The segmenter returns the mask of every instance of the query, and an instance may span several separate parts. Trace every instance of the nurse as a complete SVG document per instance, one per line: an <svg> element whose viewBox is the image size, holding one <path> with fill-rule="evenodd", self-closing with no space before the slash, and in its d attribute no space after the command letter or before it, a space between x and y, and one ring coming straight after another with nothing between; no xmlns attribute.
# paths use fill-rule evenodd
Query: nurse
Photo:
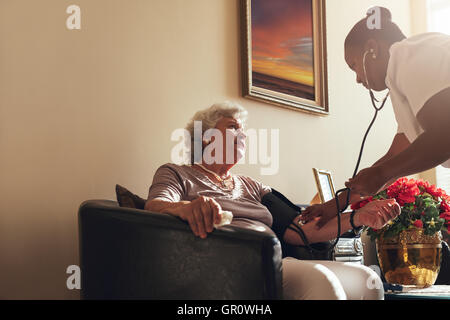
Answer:
<svg viewBox="0 0 450 320"><path fill-rule="evenodd" d="M351 190L351 202L359 200L359 196L371 196L384 189L398 178L427 170L441 164L446 167L450 167L450 36L438 33L427 33L407 38L396 24L392 22L390 12L387 8L376 7L368 11L378 15L379 23L378 27L374 27L373 16L369 14L355 25L345 40L345 59L350 69L355 72L357 83L361 84L369 90L378 91L388 90L392 103L398 126L397 132L387 153L370 167L362 170L345 184ZM327 203L311 207L304 212L304 220L308 221L316 217L321 216L319 227L323 225L336 215L336 205L334 200ZM340 204L345 204L346 192L340 198Z"/></svg>

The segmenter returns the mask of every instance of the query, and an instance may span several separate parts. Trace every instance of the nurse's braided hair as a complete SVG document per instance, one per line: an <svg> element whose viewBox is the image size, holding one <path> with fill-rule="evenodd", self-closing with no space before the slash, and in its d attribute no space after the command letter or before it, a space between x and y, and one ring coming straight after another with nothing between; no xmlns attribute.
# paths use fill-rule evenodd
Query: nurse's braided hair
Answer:
<svg viewBox="0 0 450 320"><path fill-rule="evenodd" d="M392 22L392 14L387 8L381 7L375 7L379 9L380 15L380 28L369 28L368 20L370 19L374 11L370 9L369 10L366 17L361 20L352 28L345 41L345 47L354 46L364 46L366 42L370 39L386 41L388 43L394 43L402 40L406 38L402 31L396 24Z"/></svg>

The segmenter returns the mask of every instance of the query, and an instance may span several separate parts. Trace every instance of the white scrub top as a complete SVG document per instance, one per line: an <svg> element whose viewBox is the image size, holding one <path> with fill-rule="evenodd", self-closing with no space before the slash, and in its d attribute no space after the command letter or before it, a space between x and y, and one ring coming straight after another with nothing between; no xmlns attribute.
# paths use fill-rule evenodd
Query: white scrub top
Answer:
<svg viewBox="0 0 450 320"><path fill-rule="evenodd" d="M418 136L424 132L416 117L418 113L428 100L443 90L450 87L450 36L439 33L425 33L404 40L393 45L390 50L390 58L387 71L386 84L389 89L396 119L398 124L398 133L404 133L410 142L413 142ZM450 168L450 159L441 165Z"/></svg>

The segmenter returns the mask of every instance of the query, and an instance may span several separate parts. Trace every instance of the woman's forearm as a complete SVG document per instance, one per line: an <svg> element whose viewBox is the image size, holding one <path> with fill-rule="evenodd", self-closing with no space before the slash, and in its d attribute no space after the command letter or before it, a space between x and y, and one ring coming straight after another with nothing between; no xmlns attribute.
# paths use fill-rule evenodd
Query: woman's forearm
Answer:
<svg viewBox="0 0 450 320"><path fill-rule="evenodd" d="M184 204L189 203L188 201L172 202L165 201L161 200L151 200L146 202L144 209L150 211L160 213L164 213L173 214L173 209L175 209Z"/></svg>
<svg viewBox="0 0 450 320"><path fill-rule="evenodd" d="M384 200L378 200L367 203L364 207L357 210L354 216L354 221L355 226L369 226L374 229L381 229L390 221L396 218L401 212L400 206L395 199L388 199ZM337 222L338 218L336 216L319 230L316 227L317 221L310 222L301 227L310 244L330 240L336 238L337 234ZM303 241L299 234L293 230L287 229L284 236L284 240L288 243L295 245L304 245ZM351 214L346 213L341 215L341 235L352 228L350 221ZM298 223L300 216L294 219L293 224Z"/></svg>
<svg viewBox="0 0 450 320"><path fill-rule="evenodd" d="M310 244L331 240L337 238L337 221L338 219L337 216L331 220L324 226L318 231L316 227L317 222L315 221L310 222L302 226L301 227L307 239ZM304 245L303 241L299 234L294 231L290 229L287 229L284 235L284 240L288 243L294 245ZM352 229L350 222L350 214L344 212L341 216L341 235L346 232ZM298 218L296 218L293 223L298 223Z"/></svg>
<svg viewBox="0 0 450 320"><path fill-rule="evenodd" d="M341 192L338 197L340 210L343 210L348 209L345 206L347 199L348 194L348 190ZM354 193L350 193L349 201L349 205L360 201L364 199L358 194ZM335 209L336 211L337 206L335 197L327 202L325 204Z"/></svg>

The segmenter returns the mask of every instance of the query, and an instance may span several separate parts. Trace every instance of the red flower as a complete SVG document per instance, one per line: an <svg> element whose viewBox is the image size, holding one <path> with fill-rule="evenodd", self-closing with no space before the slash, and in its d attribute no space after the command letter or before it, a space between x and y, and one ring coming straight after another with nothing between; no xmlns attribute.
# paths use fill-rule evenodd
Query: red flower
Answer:
<svg viewBox="0 0 450 320"><path fill-rule="evenodd" d="M417 220L411 221L414 227L421 229L429 230L430 226L424 224L420 217L426 216L426 209L431 206L439 205L440 218L445 220L445 226L450 235L450 196L446 194L444 190L438 188L434 185L422 180L409 179L405 177L399 179L386 189L386 191L380 195L384 198L394 198L402 208L407 205L408 211L410 207L413 211L407 214L420 214ZM426 194L434 198L434 202L429 205L427 201L420 201L420 203L425 204L427 208L418 208L415 204L417 197L423 195ZM373 198L369 198L352 205L352 209L357 210L373 200ZM430 215L436 218L430 210Z"/></svg>
<svg viewBox="0 0 450 320"><path fill-rule="evenodd" d="M441 218L446 220L445 223L447 226L447 231L450 235L450 212L445 212L441 214L440 217Z"/></svg>
<svg viewBox="0 0 450 320"><path fill-rule="evenodd" d="M421 179L419 179L418 181L417 179L417 184L419 188L420 188L422 192L426 192L424 191L431 186L430 185L428 182Z"/></svg>
<svg viewBox="0 0 450 320"><path fill-rule="evenodd" d="M445 219L448 224L450 221L450 212L445 212L441 214L440 217L440 218Z"/></svg>
<svg viewBox="0 0 450 320"><path fill-rule="evenodd" d="M395 198L400 205L400 206L404 206L406 204L415 202L415 196L421 194L421 190L420 190L417 182L412 179L408 180L407 178L400 178L390 186L387 190L387 194L389 198ZM423 183L421 184L424 186L426 185Z"/></svg>
<svg viewBox="0 0 450 320"><path fill-rule="evenodd" d="M426 189L426 192L433 196L434 198L438 198L442 196L443 195L443 191L442 189L438 189L435 185L433 185Z"/></svg>
<svg viewBox="0 0 450 320"><path fill-rule="evenodd" d="M420 220L416 220L413 224L415 227L419 228L423 228L423 222Z"/></svg>
<svg viewBox="0 0 450 320"><path fill-rule="evenodd" d="M440 207L440 211L443 212L450 212L450 206L449 206L447 201L446 200L442 200Z"/></svg>
<svg viewBox="0 0 450 320"><path fill-rule="evenodd" d="M404 204L411 203L415 202L415 195L411 193L400 193L396 198L398 202L402 207Z"/></svg>

